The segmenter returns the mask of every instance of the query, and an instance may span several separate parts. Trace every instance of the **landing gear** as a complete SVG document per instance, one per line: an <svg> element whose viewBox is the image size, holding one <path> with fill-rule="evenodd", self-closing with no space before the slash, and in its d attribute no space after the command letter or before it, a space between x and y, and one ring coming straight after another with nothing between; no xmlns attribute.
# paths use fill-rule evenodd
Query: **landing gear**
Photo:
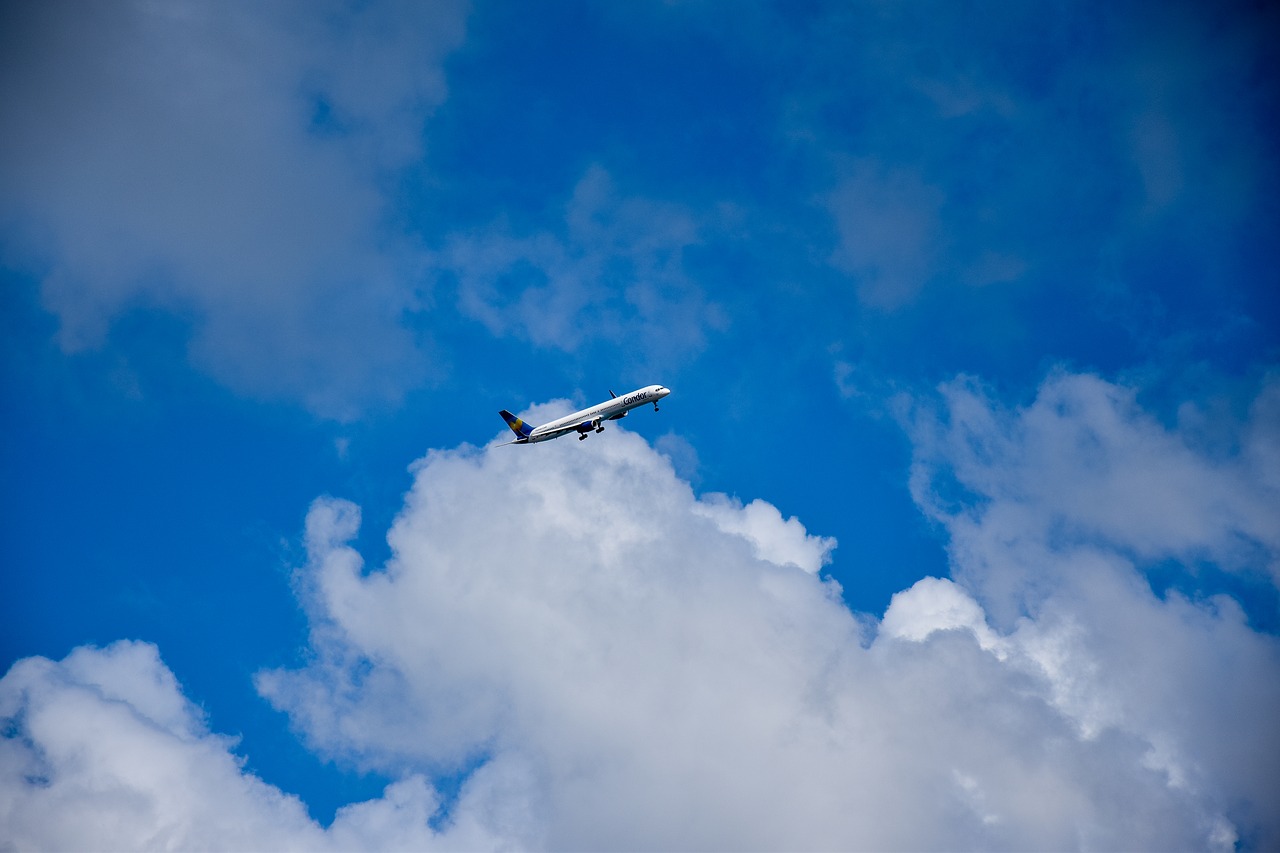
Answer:
<svg viewBox="0 0 1280 853"><path fill-rule="evenodd" d="M653 404L655 412L659 411L659 408L657 402L656 402Z"/></svg>
<svg viewBox="0 0 1280 853"><path fill-rule="evenodd" d="M578 436L578 440L582 441L586 439L587 438L587 434L586 433L582 433Z"/></svg>
<svg viewBox="0 0 1280 853"><path fill-rule="evenodd" d="M601 433L604 431L604 427L601 425L602 426L598 426L595 430L596 433Z"/></svg>

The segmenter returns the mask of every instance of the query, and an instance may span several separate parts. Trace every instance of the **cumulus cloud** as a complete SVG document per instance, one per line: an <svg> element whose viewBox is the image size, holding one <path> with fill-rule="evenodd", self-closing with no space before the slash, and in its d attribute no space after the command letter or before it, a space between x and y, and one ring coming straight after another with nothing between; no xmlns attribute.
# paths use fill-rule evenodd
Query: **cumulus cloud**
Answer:
<svg viewBox="0 0 1280 853"><path fill-rule="evenodd" d="M958 585L947 579L928 577L919 581L907 590L895 594L878 628L882 636L921 641L938 631L961 629L971 632L984 649L1001 649L1002 642L987 624L986 615L976 601Z"/></svg>
<svg viewBox="0 0 1280 853"><path fill-rule="evenodd" d="M635 436L616 430L610 439L522 454L506 447L434 452L416 466L414 487L389 537L395 557L372 572L348 544L359 526L359 510L344 501L320 500L308 516L309 561L298 579L312 616L315 662L300 670L263 672L259 690L292 717L316 749L386 771L449 772L480 762L490 774L522 779L541 823L541 840L551 847L685 848L1086 847L1118 848L1229 847L1238 839L1275 838L1272 724L1280 702L1276 643L1250 629L1231 599L1156 598L1115 545L1083 553L1056 550L1052 529L1031 526L1043 548L1020 565L1023 576L1055 578L1043 604L1004 625L986 614L980 599L955 580L926 579L896 597L878 628L845 608L833 583L811 573L831 546L766 504L697 497L661 456ZM1000 555L956 537L952 555L963 583ZM1045 560L1075 564L1079 585L1067 585ZM1049 468L1044 474L1068 488L1073 470ZM1077 427L1098 413L1080 409Z"/></svg>
<svg viewBox="0 0 1280 853"><path fill-rule="evenodd" d="M1247 803L1239 814L1273 845L1280 830L1280 816L1265 805L1280 801L1280 677L1280 650L1274 636L1251 631L1240 603L1227 595L1199 589L1194 569L1205 560L1264 583L1273 595L1280 549L1275 448L1280 436L1273 414L1280 383L1265 381L1246 423L1235 425L1225 453L1199 446L1196 406L1182 406L1185 424L1167 428L1136 404L1136 391L1089 375L1057 374L1046 380L1031 406L1011 409L998 403L973 379L961 378L940 388L940 407L918 410L911 426L916 448L911 480L916 501L949 532L953 576L973 592L996 627L1009 632L1001 651L1025 655L1051 678L1051 700L1089 737L1116 730L1139 734L1147 743L1146 761L1166 774L1172 785L1220 803ZM1188 582L1156 597L1143 572L1156 561L1174 561L1188 567ZM987 637L970 608L951 606L949 619Z"/></svg>
<svg viewBox="0 0 1280 853"><path fill-rule="evenodd" d="M468 813L470 800L483 810L487 793L476 785L464 796L451 821L437 833L427 822L439 811L440 797L420 776L409 776L387 787L382 798L343 807L326 830L310 819L302 802L244 771L232 739L209 732L199 709L183 696L176 680L151 644L123 641L102 649L82 646L59 662L33 657L18 662L0 682L0 835L6 848L79 850L200 849L346 850L357 849L464 849L504 847L506 842L482 829Z"/></svg>
<svg viewBox="0 0 1280 853"><path fill-rule="evenodd" d="M79 651L62 663L22 661L4 681L6 784L22 807L6 816L32 846L59 846L65 815L119 808L141 827L155 827L207 826L206 838L260 836L287 847L276 827L296 828L299 846L463 843L567 849L1206 848L1269 847L1279 838L1280 644L1251 628L1235 599L1171 590L1155 596L1134 562L1142 553L1256 553L1274 549L1243 508L1212 512L1161 549L1159 531L1139 512L1128 535L1080 494L1120 512L1125 502L1110 480L1133 477L1135 442L1120 437L1136 430L1177 473L1174 483L1213 498L1224 469L1246 497L1274 474L1184 448L1117 387L1094 378L1057 375L1027 410L1005 410L962 379L914 414L916 500L949 531L954 578L926 578L896 595L881 621L849 611L836 584L816 571L835 545L766 503L697 495L655 448L620 427L593 441L433 451L413 466L414 483L388 536L392 556L384 566L368 567L351 544L361 524L359 507L331 497L315 501L306 520L307 559L295 580L312 628L305 665L259 673L256 685L318 752L401 778L381 799L345 810L327 831L306 822L297 802L241 772L225 741L208 734L148 645ZM437 819L453 839L418 834L439 804L425 779L455 773L467 776L459 802ZM1239 454L1273 459L1272 428L1248 424ZM231 830L217 822L228 801L247 816ZM146 745L146 762L131 762L130 738ZM1246 552L1222 546L1239 536L1257 537ZM1001 597L1010 586L1036 589L1010 603ZM1254 409L1270 412L1270 388Z"/></svg>
<svg viewBox="0 0 1280 853"><path fill-rule="evenodd" d="M752 544L755 556L780 565L792 565L814 574L830 560L830 553L837 544L835 538L810 536L796 516L785 520L775 506L758 499L745 506L728 496L712 493L703 497L693 509L695 513L713 520L722 532L740 535Z"/></svg>
<svg viewBox="0 0 1280 853"><path fill-rule="evenodd" d="M514 335L539 346L575 351L589 342L639 341L666 358L700 349L708 332L724 325L722 310L709 300L685 268L684 252L703 241L706 224L679 204L621 195L607 171L596 165L586 171L565 207L563 228L516 234L507 223L497 223L475 232L454 234L448 238L439 263L459 280L459 309L482 324L495 335Z"/></svg>
<svg viewBox="0 0 1280 853"><path fill-rule="evenodd" d="M6 4L0 32L0 120L7 129L0 144L0 232L9 256L40 278L43 302L60 320L59 342L69 351L102 345L116 317L140 306L175 312L193 325L192 360L239 391L302 400L322 414L344 417L361 405L392 400L423 375L419 348L403 322L405 312L419 309L420 253L390 226L386 177L420 158L424 120L447 96L440 63L462 37L462 3L350 5L337 1L303 8L284 4L218 3Z"/></svg>

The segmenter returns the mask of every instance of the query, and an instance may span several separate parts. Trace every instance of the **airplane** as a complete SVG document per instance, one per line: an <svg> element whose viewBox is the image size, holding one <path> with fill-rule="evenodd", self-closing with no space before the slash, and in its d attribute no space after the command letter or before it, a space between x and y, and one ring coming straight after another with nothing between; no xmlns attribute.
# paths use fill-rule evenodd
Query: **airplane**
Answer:
<svg viewBox="0 0 1280 853"><path fill-rule="evenodd" d="M590 432L604 432L604 421L622 419L631 409L651 403L658 412L658 401L672 393L663 385L650 385L619 397L610 390L612 399L534 428L504 409L498 412L516 435L516 439L504 444L528 444L554 439L577 431L579 440L585 440Z"/></svg>

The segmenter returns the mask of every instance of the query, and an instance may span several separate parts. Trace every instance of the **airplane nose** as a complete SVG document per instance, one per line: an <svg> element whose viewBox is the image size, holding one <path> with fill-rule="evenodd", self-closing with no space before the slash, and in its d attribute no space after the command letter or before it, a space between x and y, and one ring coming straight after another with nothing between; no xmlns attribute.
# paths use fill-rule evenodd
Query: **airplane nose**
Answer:
<svg viewBox="0 0 1280 853"><path fill-rule="evenodd" d="M664 386L659 392L661 397L665 397L671 393L670 389Z"/></svg>

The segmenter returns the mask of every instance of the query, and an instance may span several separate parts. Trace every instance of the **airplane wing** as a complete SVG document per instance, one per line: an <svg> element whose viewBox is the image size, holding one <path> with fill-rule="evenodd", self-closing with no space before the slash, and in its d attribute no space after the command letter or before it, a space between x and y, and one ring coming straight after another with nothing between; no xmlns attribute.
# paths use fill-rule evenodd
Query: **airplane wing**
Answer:
<svg viewBox="0 0 1280 853"><path fill-rule="evenodd" d="M598 418L581 421L560 427L542 434L538 438L549 437L557 437L572 433L582 433L595 429L598 425Z"/></svg>

